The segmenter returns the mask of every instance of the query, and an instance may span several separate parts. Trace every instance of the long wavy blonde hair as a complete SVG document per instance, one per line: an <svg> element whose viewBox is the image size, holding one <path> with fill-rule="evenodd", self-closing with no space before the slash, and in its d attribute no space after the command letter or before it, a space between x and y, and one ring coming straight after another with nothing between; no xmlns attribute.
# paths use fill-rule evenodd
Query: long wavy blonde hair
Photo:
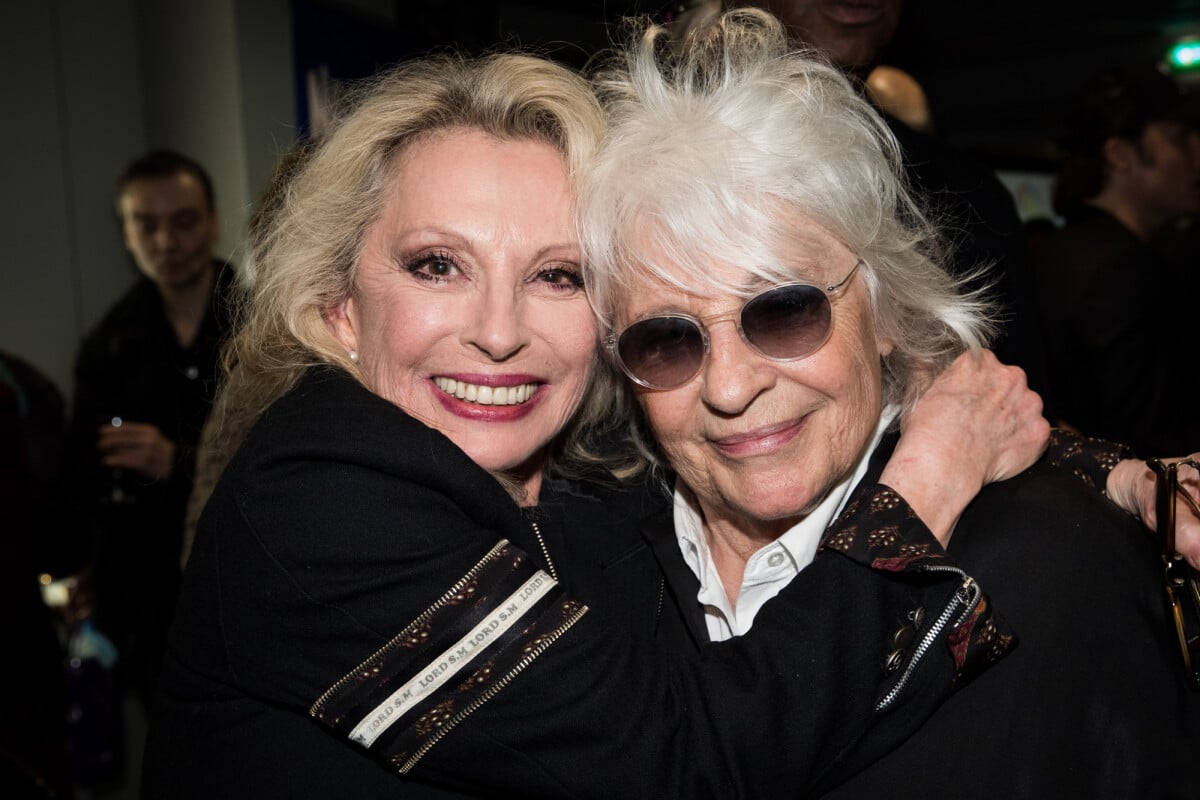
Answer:
<svg viewBox="0 0 1200 800"><path fill-rule="evenodd" d="M349 297L366 232L383 210L396 158L407 146L439 131L456 128L476 129L501 139L547 142L561 153L571 180L592 156L603 133L603 115L587 83L568 69L536 56L506 53L474 59L450 54L404 63L351 92L328 135L298 158L268 199L266 216L251 231L236 333L225 350L226 379L206 437L203 473L219 472L263 410L292 387L306 370L319 365L333 365L362 380L362 374L326 324L326 312ZM598 360L584 405L567 428L549 448L548 462L567 474L585 472L601 462L588 435L609 419L612 372Z"/></svg>

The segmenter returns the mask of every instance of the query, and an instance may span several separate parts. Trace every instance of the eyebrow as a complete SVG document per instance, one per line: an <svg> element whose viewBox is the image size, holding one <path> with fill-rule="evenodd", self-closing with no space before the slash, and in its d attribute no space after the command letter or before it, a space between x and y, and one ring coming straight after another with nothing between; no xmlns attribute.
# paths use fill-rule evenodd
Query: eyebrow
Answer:
<svg viewBox="0 0 1200 800"><path fill-rule="evenodd" d="M133 211L129 212L129 217L135 220L142 221L154 221L160 219L175 219L182 216L203 216L204 212L201 209L189 207L190 208L177 209L166 214L162 215L150 212L143 212Z"/></svg>
<svg viewBox="0 0 1200 800"><path fill-rule="evenodd" d="M420 249L442 243L437 240L450 240L451 246L474 252L479 246L474 238L466 236L459 232L451 229L431 225L412 227L399 231L391 237L393 249L397 244L402 250L413 249ZM569 251L573 258L577 259L581 258L581 247L577 241L566 241L548 244L538 249L534 255L534 261L559 251Z"/></svg>
<svg viewBox="0 0 1200 800"><path fill-rule="evenodd" d="M539 249L535 254L537 258L541 258L549 254L562 251L569 251L572 256L578 259L582 257L581 248L578 242L564 242L547 245Z"/></svg>

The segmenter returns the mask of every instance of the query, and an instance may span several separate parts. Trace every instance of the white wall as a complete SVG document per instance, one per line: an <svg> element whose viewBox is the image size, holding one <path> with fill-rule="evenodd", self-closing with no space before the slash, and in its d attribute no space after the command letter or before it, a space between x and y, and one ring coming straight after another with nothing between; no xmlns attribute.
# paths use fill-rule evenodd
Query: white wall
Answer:
<svg viewBox="0 0 1200 800"><path fill-rule="evenodd" d="M142 64L146 101L146 127L150 146L177 150L201 162L211 174L216 188L218 212L223 224L218 253L228 255L237 239L244 208L249 204L241 98L234 17L234 0L143 0L139 4L141 12Z"/></svg>
<svg viewBox="0 0 1200 800"><path fill-rule="evenodd" d="M296 142L296 100L293 81L294 59L290 5L289 0L239 0L236 7L237 57L240 69L241 105L248 196L252 205L271 178L277 158L291 149Z"/></svg>
<svg viewBox="0 0 1200 800"><path fill-rule="evenodd" d="M103 3L58 1L0 4L0 69L7 75L5 99L9 114L0 130L0 152L4 153L6 184L0 203L0 347L35 363L66 391L76 342L87 324L91 324L131 280L131 270L121 248L111 200L113 179L127 156L145 146L133 0L113 0Z"/></svg>
<svg viewBox="0 0 1200 800"><path fill-rule="evenodd" d="M69 397L71 365L79 339L136 277L121 245L112 205L113 180L125 163L151 147L171 147L203 162L214 176L223 228L219 252L237 258L244 220L277 155L291 147L295 109L292 84L291 19L287 0L39 0L0 3L0 68L8 77L4 101L9 112L0 131L7 191L0 194L0 348L29 360L52 378Z"/></svg>

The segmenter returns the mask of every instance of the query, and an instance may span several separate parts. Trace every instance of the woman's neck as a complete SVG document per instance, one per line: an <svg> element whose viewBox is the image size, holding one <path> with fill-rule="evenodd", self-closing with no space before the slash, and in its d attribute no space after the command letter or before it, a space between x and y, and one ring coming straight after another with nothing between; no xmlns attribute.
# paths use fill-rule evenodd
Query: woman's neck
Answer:
<svg viewBox="0 0 1200 800"><path fill-rule="evenodd" d="M747 562L757 552L775 541L803 519L796 517L777 520L763 520L735 519L704 515L703 531L712 561L726 594L734 608L741 589Z"/></svg>

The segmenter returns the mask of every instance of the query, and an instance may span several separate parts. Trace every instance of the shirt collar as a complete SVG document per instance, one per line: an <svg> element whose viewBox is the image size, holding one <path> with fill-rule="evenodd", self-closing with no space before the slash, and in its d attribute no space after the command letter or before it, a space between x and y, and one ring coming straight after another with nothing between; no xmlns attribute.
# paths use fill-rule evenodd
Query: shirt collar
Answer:
<svg viewBox="0 0 1200 800"><path fill-rule="evenodd" d="M731 623L731 634L744 632L760 606L813 560L824 532L845 506L852 489L864 476L869 466L871 456L898 413L897 407L889 406L883 410L872 440L848 478L834 487L812 512L770 544L763 547L748 560L740 593L743 597L748 590L766 584L775 586L766 590L767 598L746 608L740 596L736 613L741 622ZM706 608L718 610L731 617L732 609L713 563L698 504L692 492L677 480L674 493L673 512L675 533L683 558L700 582L698 599Z"/></svg>

